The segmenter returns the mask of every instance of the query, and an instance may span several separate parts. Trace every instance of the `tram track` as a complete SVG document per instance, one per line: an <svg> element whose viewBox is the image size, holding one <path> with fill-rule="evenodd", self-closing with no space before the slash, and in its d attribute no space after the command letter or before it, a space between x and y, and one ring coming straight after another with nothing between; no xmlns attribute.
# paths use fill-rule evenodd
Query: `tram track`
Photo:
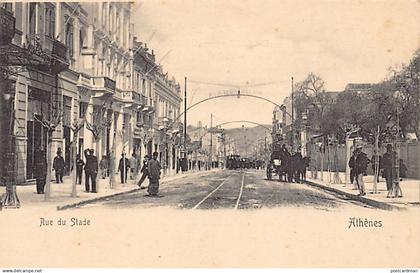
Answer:
<svg viewBox="0 0 420 273"><path fill-rule="evenodd" d="M192 206L192 210L194 210L201 206L204 203L218 191L222 188L222 186L229 180L224 180L215 188L202 199L193 207ZM225 196L225 199L232 199L236 200L233 209L236 210L238 209L240 205L240 201L242 196L245 182L245 175L246 171L243 171L242 173L241 184L237 197L231 198L232 197L226 198Z"/></svg>

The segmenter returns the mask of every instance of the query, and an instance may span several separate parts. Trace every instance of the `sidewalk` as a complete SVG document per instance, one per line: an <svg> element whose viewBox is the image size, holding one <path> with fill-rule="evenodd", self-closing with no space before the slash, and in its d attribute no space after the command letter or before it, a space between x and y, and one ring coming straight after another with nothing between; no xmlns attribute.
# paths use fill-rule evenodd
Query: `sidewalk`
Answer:
<svg viewBox="0 0 420 273"><path fill-rule="evenodd" d="M359 192L354 185L349 182L345 185L345 173L341 172L339 174L339 179L342 181L335 184L334 173L323 172L323 182L320 178L321 172L318 172L317 180L310 177L312 172L308 171L306 177L307 183L310 185L315 186L344 195L354 200L359 201L378 208L389 210L394 210L405 209L411 206L418 206L420 199L420 180L417 180L409 178L405 178L399 183L403 193L403 198L387 198L386 182L384 178L380 177L379 182L377 185L377 193L373 193L374 185L374 178L372 175L364 176L363 179L365 185L366 195L364 196L358 196Z"/></svg>
<svg viewBox="0 0 420 273"><path fill-rule="evenodd" d="M56 184L55 181L51 182L51 195L48 201L44 201L44 194L36 194L36 185L32 183L28 185L20 185L15 187L21 204L21 209L29 208L33 207L49 209L63 209L91 202L95 200L99 200L125 193L138 191L140 190L146 193L148 189L140 189L137 184L140 177L135 180L128 180L127 184L121 184L119 173L114 176L116 181L114 189L111 189L109 183L109 178L105 179L97 179L97 189L98 193L85 192L84 177L81 185L77 184L77 197L71 197L73 178L69 176L64 177L62 184ZM206 171L181 173L170 176L166 176L162 178L160 184L164 186L165 184L177 179L217 171L217 169ZM148 185L148 179L143 182L144 187ZM2 187L0 195L4 193L5 189L6 188Z"/></svg>

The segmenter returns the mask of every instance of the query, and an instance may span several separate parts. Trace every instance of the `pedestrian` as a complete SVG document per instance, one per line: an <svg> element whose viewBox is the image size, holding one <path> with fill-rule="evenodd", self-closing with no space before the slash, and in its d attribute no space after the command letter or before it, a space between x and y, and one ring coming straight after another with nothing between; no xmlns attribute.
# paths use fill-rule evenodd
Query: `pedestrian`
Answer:
<svg viewBox="0 0 420 273"><path fill-rule="evenodd" d="M130 179L132 179L136 180L138 168L138 163L137 158L135 153L133 153L129 160L130 168Z"/></svg>
<svg viewBox="0 0 420 273"><path fill-rule="evenodd" d="M159 181L161 173L161 165L159 161L157 159L158 155L157 151L153 153L153 157L148 163L148 170L149 174L148 176L149 180L149 184L148 189L149 196L157 196L159 191Z"/></svg>
<svg viewBox="0 0 420 273"><path fill-rule="evenodd" d="M108 165L108 160L106 155L103 155L101 160L99 164L99 165L101 172L102 179L105 179L107 175Z"/></svg>
<svg viewBox="0 0 420 273"><path fill-rule="evenodd" d="M97 193L96 188L96 178L98 171L98 162L97 158L94 154L94 150L92 149L86 149L84 152L86 158L85 171L85 188L86 192L90 192L90 187L89 180L91 180L91 185L92 193Z"/></svg>
<svg viewBox="0 0 420 273"><path fill-rule="evenodd" d="M147 176L148 178L148 162L149 158L148 155L146 155L144 156L143 165L140 172L142 173L142 175L138 183L138 187L139 185L140 189L142 184L146 178Z"/></svg>
<svg viewBox="0 0 420 273"><path fill-rule="evenodd" d="M392 188L393 181L395 178L396 173L395 166L396 155L392 148L392 144L387 144L386 147L386 153L383 154L382 159L382 165L385 178L387 191L389 192Z"/></svg>
<svg viewBox="0 0 420 273"><path fill-rule="evenodd" d="M82 158L81 160L80 154L77 154L76 159L76 182L80 185L82 182L82 178L83 168L85 164L85 163Z"/></svg>
<svg viewBox="0 0 420 273"><path fill-rule="evenodd" d="M129 167L130 169L130 164L128 159L126 158L124 153L122 153L119 161L118 170L120 171L120 175L121 181L122 184L127 183L127 174Z"/></svg>
<svg viewBox="0 0 420 273"><path fill-rule="evenodd" d="M64 159L61 155L62 153L60 148L59 147L56 153L57 154L53 161L53 170L55 170L56 182L57 183L63 183L63 177L65 165Z"/></svg>
<svg viewBox="0 0 420 273"><path fill-rule="evenodd" d="M350 182L352 185L355 179L355 164L356 154L356 150L354 150L352 156L351 156L348 164L350 169Z"/></svg>
<svg viewBox="0 0 420 273"><path fill-rule="evenodd" d="M355 175L357 186L359 190L359 195L362 196L366 195L364 183L363 178L364 175L366 175L367 165L369 164L369 160L367 156L363 151L362 153L362 146L358 146L356 149L355 168Z"/></svg>
<svg viewBox="0 0 420 273"><path fill-rule="evenodd" d="M407 178L407 172L408 170L406 166L403 161L403 159L399 159L399 166L400 178Z"/></svg>
<svg viewBox="0 0 420 273"><path fill-rule="evenodd" d="M36 178L36 184L37 194L44 194L45 185L46 183L47 167L47 163L45 151L42 147L38 147L35 152L34 157L35 155L34 174Z"/></svg>

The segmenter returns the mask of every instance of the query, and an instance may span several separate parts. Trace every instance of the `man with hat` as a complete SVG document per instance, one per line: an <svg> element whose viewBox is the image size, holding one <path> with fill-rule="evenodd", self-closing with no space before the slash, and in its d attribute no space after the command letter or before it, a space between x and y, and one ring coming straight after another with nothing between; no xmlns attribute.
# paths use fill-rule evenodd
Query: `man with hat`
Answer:
<svg viewBox="0 0 420 273"><path fill-rule="evenodd" d="M142 173L142 175L138 183L138 185L141 189L142 186L141 186L145 179L148 175L148 166L149 156L147 155L144 156L143 165L140 172Z"/></svg>
<svg viewBox="0 0 420 273"><path fill-rule="evenodd" d="M57 153L56 151L57 156L54 158L53 163L53 170L55 170L56 182L57 183L63 183L63 177L65 164L64 159L61 155L62 153L61 148L58 148Z"/></svg>
<svg viewBox="0 0 420 273"><path fill-rule="evenodd" d="M37 193L40 194L44 194L45 185L46 183L47 165L47 161L45 151L42 146L40 147L36 147L35 154L34 153L35 159L34 163L35 165L34 172L36 179L36 185Z"/></svg>
<svg viewBox="0 0 420 273"><path fill-rule="evenodd" d="M382 166L386 182L386 186L388 191L392 190L392 186L393 180L396 174L395 165L396 161L396 155L391 144L387 144L386 147L386 153L383 154L382 159Z"/></svg>
<svg viewBox="0 0 420 273"><path fill-rule="evenodd" d="M129 167L130 169L130 164L128 159L126 158L124 153L121 154L121 158L119 161L118 169L120 172L121 182L122 184L127 183L127 174Z"/></svg>
<svg viewBox="0 0 420 273"><path fill-rule="evenodd" d="M356 146L356 148L355 169L355 173L356 183L360 193L359 195L363 196L366 195L365 190L363 179L363 177L365 174L367 170L367 165L369 164L369 160L366 154L367 153L362 152L362 147L363 146L360 145Z"/></svg>
<svg viewBox="0 0 420 273"><path fill-rule="evenodd" d="M92 188L92 192L94 193L98 192L96 190L96 178L98 171L98 162L97 158L94 154L94 150L92 149L86 149L84 152L86 158L85 171L85 188L86 192L90 192L90 188L89 179L91 180Z"/></svg>
<svg viewBox="0 0 420 273"><path fill-rule="evenodd" d="M350 182L352 185L354 181L356 176L355 173L355 162L357 150L356 148L353 152L352 156L351 156L348 164L350 169Z"/></svg>

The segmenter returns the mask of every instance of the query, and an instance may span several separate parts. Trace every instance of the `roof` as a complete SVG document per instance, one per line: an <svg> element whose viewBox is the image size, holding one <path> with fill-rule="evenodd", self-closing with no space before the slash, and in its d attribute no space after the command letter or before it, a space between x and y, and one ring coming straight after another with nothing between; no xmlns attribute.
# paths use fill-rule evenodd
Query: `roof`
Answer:
<svg viewBox="0 0 420 273"><path fill-rule="evenodd" d="M350 83L348 84L347 84L344 91L370 91L373 86L373 84L371 83Z"/></svg>

